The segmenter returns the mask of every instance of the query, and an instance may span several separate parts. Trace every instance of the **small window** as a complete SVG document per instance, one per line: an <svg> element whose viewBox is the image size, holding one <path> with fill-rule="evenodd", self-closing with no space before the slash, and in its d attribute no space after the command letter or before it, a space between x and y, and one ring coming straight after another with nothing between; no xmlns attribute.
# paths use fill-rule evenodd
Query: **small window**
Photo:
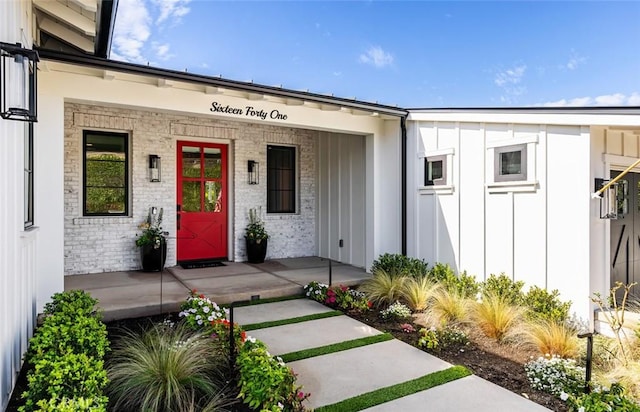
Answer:
<svg viewBox="0 0 640 412"><path fill-rule="evenodd" d="M24 145L24 229L31 228L34 224L34 130L33 123L29 122L26 127L27 129L27 133Z"/></svg>
<svg viewBox="0 0 640 412"><path fill-rule="evenodd" d="M295 147L267 145L267 213L296 213L296 152Z"/></svg>
<svg viewBox="0 0 640 412"><path fill-rule="evenodd" d="M515 146L496 147L494 153L494 181L498 182L505 181L527 181L527 149L526 145L517 145Z"/></svg>
<svg viewBox="0 0 640 412"><path fill-rule="evenodd" d="M446 162L447 158L446 156L434 156L430 157L425 157L425 167L424 186L435 186L446 185L447 181L446 170L447 166Z"/></svg>
<svg viewBox="0 0 640 412"><path fill-rule="evenodd" d="M128 198L129 194L128 175L128 135L124 133L85 131L83 136L84 204L83 210L85 216L127 215L128 210Z"/></svg>

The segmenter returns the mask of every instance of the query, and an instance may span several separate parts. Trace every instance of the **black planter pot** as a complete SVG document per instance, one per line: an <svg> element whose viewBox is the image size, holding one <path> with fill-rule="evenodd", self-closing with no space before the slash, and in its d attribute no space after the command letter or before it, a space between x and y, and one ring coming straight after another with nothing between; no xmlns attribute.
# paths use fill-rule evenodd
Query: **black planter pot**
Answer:
<svg viewBox="0 0 640 412"><path fill-rule="evenodd" d="M154 248L153 245L143 245L140 249L140 253L142 266L142 270L147 272L156 271L161 271L164 267L166 261L167 251L167 247L166 242L162 242L158 248Z"/></svg>
<svg viewBox="0 0 640 412"><path fill-rule="evenodd" d="M258 240L245 238L246 242L247 258L249 263L263 263L265 259L267 248L268 239L264 239Z"/></svg>

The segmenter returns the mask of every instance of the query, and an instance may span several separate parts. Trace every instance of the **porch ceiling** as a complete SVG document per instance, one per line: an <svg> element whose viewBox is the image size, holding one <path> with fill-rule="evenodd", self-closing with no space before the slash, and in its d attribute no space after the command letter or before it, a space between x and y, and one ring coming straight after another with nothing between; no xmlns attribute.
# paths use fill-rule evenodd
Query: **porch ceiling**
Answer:
<svg viewBox="0 0 640 412"><path fill-rule="evenodd" d="M55 50L62 50L67 52L93 54L103 57L108 55L115 11L117 0L32 0L36 22L37 38L40 47Z"/></svg>

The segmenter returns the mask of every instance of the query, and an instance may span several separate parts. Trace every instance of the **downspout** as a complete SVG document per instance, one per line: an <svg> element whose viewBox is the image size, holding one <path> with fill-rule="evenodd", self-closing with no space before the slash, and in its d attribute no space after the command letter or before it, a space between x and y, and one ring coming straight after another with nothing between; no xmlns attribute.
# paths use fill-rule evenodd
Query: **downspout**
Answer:
<svg viewBox="0 0 640 412"><path fill-rule="evenodd" d="M401 254L406 256L407 252L407 136L406 121L407 115L405 114L400 118L401 134L401 179Z"/></svg>

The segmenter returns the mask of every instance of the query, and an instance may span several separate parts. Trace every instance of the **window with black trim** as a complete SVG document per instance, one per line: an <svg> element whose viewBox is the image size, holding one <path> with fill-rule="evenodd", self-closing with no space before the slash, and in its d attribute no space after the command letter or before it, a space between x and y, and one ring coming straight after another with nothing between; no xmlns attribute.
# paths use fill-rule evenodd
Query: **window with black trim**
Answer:
<svg viewBox="0 0 640 412"><path fill-rule="evenodd" d="M425 158L424 181L424 186L433 186L446 185L447 181L446 171L447 169L447 156L442 155L440 156L431 156Z"/></svg>
<svg viewBox="0 0 640 412"><path fill-rule="evenodd" d="M128 133L122 133L95 131L83 131L83 170L84 174L83 187L84 198L83 205L83 215L87 216L126 215L128 211L128 197L129 193L128 174Z"/></svg>
<svg viewBox="0 0 640 412"><path fill-rule="evenodd" d="M268 145L267 148L267 213L296 213L296 152L295 147Z"/></svg>
<svg viewBox="0 0 640 412"><path fill-rule="evenodd" d="M527 145L525 144L520 145L497 147L494 150L494 182L509 181L527 181Z"/></svg>
<svg viewBox="0 0 640 412"><path fill-rule="evenodd" d="M24 143L24 229L34 226L34 130L33 123L28 122L26 126L27 130L27 134Z"/></svg>

